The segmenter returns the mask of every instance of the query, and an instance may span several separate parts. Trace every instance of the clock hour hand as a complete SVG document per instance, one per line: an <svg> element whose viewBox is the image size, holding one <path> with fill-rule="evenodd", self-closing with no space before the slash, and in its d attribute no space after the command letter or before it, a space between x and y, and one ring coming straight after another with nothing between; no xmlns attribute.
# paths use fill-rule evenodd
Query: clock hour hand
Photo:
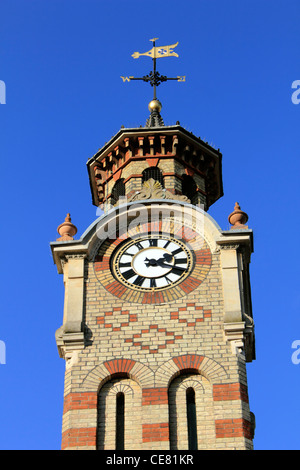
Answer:
<svg viewBox="0 0 300 470"><path fill-rule="evenodd" d="M145 258L145 263L146 267L153 266L157 266L157 261L154 259L150 259L150 260L147 258Z"/></svg>
<svg viewBox="0 0 300 470"><path fill-rule="evenodd" d="M168 253L165 253L163 256L163 258L161 258L157 261L163 261L161 260L169 262L172 261L173 257L173 255Z"/></svg>

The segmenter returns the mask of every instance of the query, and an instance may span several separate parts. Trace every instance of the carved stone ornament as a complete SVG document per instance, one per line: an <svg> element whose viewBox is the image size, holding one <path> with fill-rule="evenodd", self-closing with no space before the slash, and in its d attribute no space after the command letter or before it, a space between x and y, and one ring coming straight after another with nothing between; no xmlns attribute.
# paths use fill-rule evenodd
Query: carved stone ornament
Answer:
<svg viewBox="0 0 300 470"><path fill-rule="evenodd" d="M238 203L236 201L235 205L234 210L228 217L228 222L232 225L231 229L240 229L247 228L249 227L245 225L248 220L248 216L245 212L241 211L241 209Z"/></svg>
<svg viewBox="0 0 300 470"><path fill-rule="evenodd" d="M66 217L64 222L58 226L57 230L61 237L57 238L57 241L66 241L73 240L74 235L77 233L77 227L73 224L71 222L71 218L69 212Z"/></svg>
<svg viewBox="0 0 300 470"><path fill-rule="evenodd" d="M159 182L151 178L144 182L141 191L139 191L135 194L129 198L129 202L132 202L147 199L170 199L177 200L190 203L190 200L184 195L174 195L169 191L164 189Z"/></svg>
<svg viewBox="0 0 300 470"><path fill-rule="evenodd" d="M241 246L238 244L220 244L220 249L225 250L236 250Z"/></svg>

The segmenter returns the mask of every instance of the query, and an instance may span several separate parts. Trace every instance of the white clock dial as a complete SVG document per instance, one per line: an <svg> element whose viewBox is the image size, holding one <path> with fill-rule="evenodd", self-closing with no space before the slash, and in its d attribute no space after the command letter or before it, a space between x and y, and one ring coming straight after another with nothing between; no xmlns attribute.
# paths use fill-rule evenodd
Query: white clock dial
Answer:
<svg viewBox="0 0 300 470"><path fill-rule="evenodd" d="M115 271L119 279L123 280L125 283L138 288L146 289L160 289L176 283L184 277L191 265L192 258L191 254L185 245L179 240L161 237L144 237L146 238L135 240L131 240L131 242L127 243L114 259Z"/></svg>

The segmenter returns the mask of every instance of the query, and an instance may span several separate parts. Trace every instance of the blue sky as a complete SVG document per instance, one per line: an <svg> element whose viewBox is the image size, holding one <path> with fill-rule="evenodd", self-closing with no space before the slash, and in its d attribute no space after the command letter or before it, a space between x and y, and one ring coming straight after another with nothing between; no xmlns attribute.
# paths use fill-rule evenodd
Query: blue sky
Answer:
<svg viewBox="0 0 300 470"><path fill-rule="evenodd" d="M6 84L6 104L0 106L1 208L2 214L1 247L1 311L0 340L6 345L6 364L0 364L0 449L60 449L63 399L64 361L58 357L54 336L55 330L61 325L63 308L63 278L57 274L48 244L57 238L56 229L69 211L80 236L96 217L96 209L92 204L85 162L122 127L145 125L152 88L143 82L122 83L121 75L143 76L152 69L151 59L145 57L135 60L130 56L134 51L145 52L151 48L150 38L159 37L158 46L178 42L178 57L158 60L158 71L169 76L186 75L186 82L162 84L158 89L165 124L170 125L179 120L182 126L222 151L224 195L209 211L223 229L229 229L227 218L237 200L249 216L249 227L254 230L254 249L251 266L253 311L256 328L256 360L248 365L250 406L256 417L257 426L254 444L256 449L299 449L299 406L300 366L292 362L292 342L300 339L299 249L297 236L299 232L299 168L300 146L299 134L300 106L292 102L292 82L300 80L299 49L299 26L300 4L295 0L203 0L171 1L111 0L2 0L0 20L0 79Z"/></svg>

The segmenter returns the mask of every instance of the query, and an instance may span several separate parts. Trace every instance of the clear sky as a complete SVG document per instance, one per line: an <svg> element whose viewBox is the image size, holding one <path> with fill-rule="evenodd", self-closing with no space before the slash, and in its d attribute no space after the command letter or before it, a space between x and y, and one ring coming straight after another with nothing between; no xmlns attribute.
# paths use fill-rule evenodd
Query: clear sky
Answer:
<svg viewBox="0 0 300 470"><path fill-rule="evenodd" d="M144 1L138 0L0 0L0 80L6 85L6 104L0 105L1 207L1 310L0 339L6 347L6 364L0 364L0 449L60 449L63 400L64 362L58 355L54 334L63 321L63 277L57 274L49 246L58 236L56 229L69 211L80 236L96 217L96 209L92 204L85 162L121 128L144 125L149 114L147 105L152 96L152 87L142 82L123 83L120 75L144 75L152 69L151 59L145 57L135 60L130 56L134 51L145 52L151 48L150 38L158 37L157 45L179 43L176 50L180 58L166 58L158 60L158 69L162 74L187 76L184 83L170 82L157 88L165 124L170 125L179 120L181 125L222 151L224 195L209 211L223 229L229 229L227 218L237 200L249 216L248 226L254 230L254 249L251 266L253 311L256 328L256 360L247 366L251 410L255 413L257 426L254 444L256 449L300 449L299 426L300 365L292 363L292 342L300 340L299 245L299 173L300 141L299 136L300 104L292 103L292 83L300 78L299 37L300 0L159 0Z"/></svg>

